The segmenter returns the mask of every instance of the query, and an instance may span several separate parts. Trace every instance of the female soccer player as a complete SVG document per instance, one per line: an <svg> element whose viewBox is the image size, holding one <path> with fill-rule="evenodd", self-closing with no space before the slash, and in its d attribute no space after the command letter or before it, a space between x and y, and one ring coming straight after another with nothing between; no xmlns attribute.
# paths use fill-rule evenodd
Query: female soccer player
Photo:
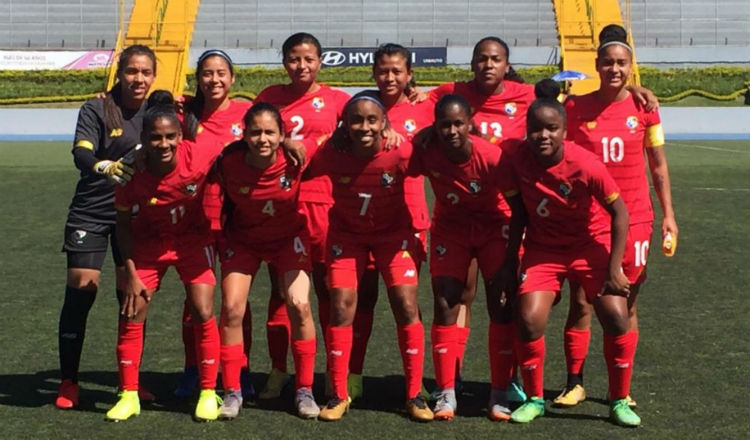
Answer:
<svg viewBox="0 0 750 440"><path fill-rule="evenodd" d="M328 372L335 395L321 411L320 418L327 421L339 420L348 409L347 375L352 345L352 323L356 309L358 281L363 273L371 253L379 271L384 279L397 326L398 341L405 373L406 391L406 409L412 420L431 421L433 416L420 394L424 353L424 333L417 302L417 276L416 267L408 249L412 237L411 220L404 199L404 178L407 174L412 147L407 141L396 149L385 150L382 133L386 125L385 109L380 101L370 95L360 95L351 99L345 109L342 131L343 144L336 146L330 140L310 162L310 177L327 176L332 183L334 204L330 212L330 227L327 239L326 252L331 311L327 339L327 358Z"/></svg>
<svg viewBox="0 0 750 440"><path fill-rule="evenodd" d="M252 103L228 98L234 81L234 68L231 58L224 51L213 49L204 52L198 59L196 70L197 87L193 98L188 98L183 107L185 112L180 115L184 137L201 145L219 143L227 145L242 138L244 126L243 118ZM198 370L196 362L191 316L187 300L183 312L182 334L185 350L185 369L174 392L177 397L193 396L198 388ZM214 246L217 250L222 239L220 217L222 197L219 185L215 183L206 183L203 201L204 210L211 223L211 228L214 239ZM241 372L243 396L246 400L252 400L254 393L248 369L244 367ZM245 347L244 352L249 356L251 340L251 319L250 310L248 306L243 325Z"/></svg>
<svg viewBox="0 0 750 440"><path fill-rule="evenodd" d="M81 174L66 222L63 250L67 256L67 271L66 292L59 323L59 355L62 381L55 404L59 409L77 408L79 401L78 371L85 333L87 317L98 291L100 275L109 242L112 246L112 253L116 268L117 292L121 299L125 272L115 233L114 184L127 182L132 176L132 165L122 158L139 143L146 98L156 73L156 59L153 51L146 46L136 45L124 49L118 60L115 86L102 98L95 98L84 104L79 113L73 149L74 162Z"/></svg>
<svg viewBox="0 0 750 440"><path fill-rule="evenodd" d="M565 109L556 100L547 98L534 101L527 114L527 140L509 145L502 154L508 160L501 167L501 187L513 211L506 261L499 276L501 289L508 294L515 291L518 273L518 251L525 225L524 253L520 269L520 283L516 305L518 324L516 352L528 400L511 414L511 422L527 423L544 414L543 379L545 348L544 330L552 307L560 291L563 280L568 279L582 286L589 301L593 304L604 331L604 353L609 375L609 392L617 402L622 402L629 390L635 344L628 334L627 297L630 293L628 278L620 271L627 233L628 213L617 186L602 163L592 154L576 144L564 140L566 133ZM620 425L637 426L641 419L628 407L617 403L610 406L611 419Z"/></svg>
<svg viewBox="0 0 750 440"><path fill-rule="evenodd" d="M286 137L293 140L307 139L316 142L322 137L330 135L335 130L349 96L344 92L336 90L317 82L316 78L321 66L322 49L319 42L313 35L306 33L296 33L288 38L282 45L283 63L290 80L289 84L269 86L256 97L256 102L268 102L280 110L286 132ZM324 177L302 182L299 196L300 208L307 218L307 226L310 239L310 257L313 269L313 281L318 300L319 321L324 332L328 322L328 297L325 279L324 249L328 224L328 211L332 204L330 183ZM280 295L273 269L269 267L271 277L272 291L269 301L267 327L268 348L272 363L272 368L265 386L258 397L262 399L277 398L289 379L286 362L290 333L290 324L285 303Z"/></svg>
<svg viewBox="0 0 750 440"><path fill-rule="evenodd" d="M412 79L411 52L402 45L388 43L380 46L374 54L373 77L378 88L376 95L384 105L390 126L394 131L410 141L419 130L430 125L433 119L433 103L429 101L415 103L411 102L407 94ZM372 331L374 311L378 296L377 287L377 270L370 261L358 289L357 309L353 323L353 338L348 381L349 394L353 401L363 395L362 374L367 345ZM426 232L429 227L429 215L425 198L423 176L410 176L405 178L404 187L406 202L411 215L414 234L413 247L410 251L418 270L422 262L426 261Z"/></svg>
<svg viewBox="0 0 750 440"><path fill-rule="evenodd" d="M494 181L501 154L500 148L477 136L471 135L471 107L461 95L442 95L435 108L434 129L437 139L424 149L414 153L420 172L429 178L435 197L430 240L430 267L434 300L434 319L432 329L433 361L438 389L435 415L436 419L451 420L457 408L455 391L456 349L459 333L457 325L461 297L466 285L466 278L472 259L476 259L484 277L488 311L490 316L489 347L492 388L488 415L494 420L508 420L510 416L506 392L513 375L514 360L512 352L514 334L510 302L499 293L492 282L503 261L498 255L504 255L507 240L502 232L507 219L500 206L504 202Z"/></svg>
<svg viewBox="0 0 750 440"><path fill-rule="evenodd" d="M279 149L284 139L284 128L280 112L270 104L258 101L246 114L244 139L229 146L218 162L217 175L224 188L226 221L225 228L226 241L221 253L223 298L221 319L222 339L222 378L226 394L220 411L223 418L231 419L236 417L242 404L242 396L239 391L241 366L244 361L242 323L250 287L262 261L274 265L279 275L278 281L291 324L292 353L295 365L295 404L298 415L303 418L316 418L320 412L312 393L316 347L315 327L309 301L310 280L307 273L311 267L305 217L297 209L302 167L292 164Z"/></svg>
<svg viewBox="0 0 750 440"><path fill-rule="evenodd" d="M182 141L182 135L174 104L151 107L144 116L141 137L143 150L140 168L126 186L116 188L115 203L117 211L117 235L127 274L118 331L117 354L121 392L119 401L106 415L109 420L120 421L140 413L140 403L137 395L139 366L143 348L144 323L151 300L169 266L175 266L186 288L193 317L201 392L193 417L202 421L215 420L218 416L218 398L214 390L217 377L220 345L218 331L213 312L213 295L215 280L213 269L213 248L211 244L210 225L203 212L201 198L206 177L223 145L218 143L211 147Z"/></svg>
<svg viewBox="0 0 750 440"><path fill-rule="evenodd" d="M602 29L596 64L601 83L599 90L583 96L571 96L565 104L568 115L568 138L599 156L620 188L622 197L630 214L628 236L623 263L623 269L631 284L631 293L628 303L630 318L630 337L638 344L638 322L636 310L636 298L646 277L646 265L654 218L644 160L644 152L647 157L652 179L662 212L661 238L668 234L676 240L678 231L672 204L670 179L664 147L664 138L658 111L647 111L625 86L632 68L632 49L627 42L627 32L621 26L611 25ZM583 367L589 346L592 309L581 290L572 286L573 296L564 335L564 343L568 373L567 386L554 402L563 407L573 406L584 400L586 396L583 386ZM628 404L635 407L635 402L628 397Z"/></svg>

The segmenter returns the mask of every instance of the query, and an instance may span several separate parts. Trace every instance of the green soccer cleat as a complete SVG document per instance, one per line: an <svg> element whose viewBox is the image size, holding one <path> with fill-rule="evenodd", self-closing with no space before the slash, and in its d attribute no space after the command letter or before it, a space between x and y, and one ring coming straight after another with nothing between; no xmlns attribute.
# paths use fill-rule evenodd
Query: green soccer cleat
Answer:
<svg viewBox="0 0 750 440"><path fill-rule="evenodd" d="M133 416L138 416L140 413L140 401L138 397L138 391L123 391L119 393L120 398L118 402L106 413L106 417L108 420L117 422L126 420Z"/></svg>
<svg viewBox="0 0 750 440"><path fill-rule="evenodd" d="M217 420L220 414L220 407L223 403L222 399L216 394L215 390L211 389L205 389L200 391L198 402L195 409L194 415L195 421L210 421Z"/></svg>
<svg viewBox="0 0 750 440"><path fill-rule="evenodd" d="M627 399L623 398L611 402L610 407L610 420L618 425L626 427L636 427L641 425L641 418L636 414L628 404Z"/></svg>
<svg viewBox="0 0 750 440"><path fill-rule="evenodd" d="M511 413L510 421L517 423L529 423L538 417L543 416L545 412L545 403L543 398L532 396L521 406Z"/></svg>

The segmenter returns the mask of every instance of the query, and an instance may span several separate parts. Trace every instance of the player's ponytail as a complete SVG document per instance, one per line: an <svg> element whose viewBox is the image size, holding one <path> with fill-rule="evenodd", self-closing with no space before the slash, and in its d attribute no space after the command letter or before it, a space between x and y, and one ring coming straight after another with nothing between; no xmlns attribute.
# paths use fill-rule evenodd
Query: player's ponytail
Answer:
<svg viewBox="0 0 750 440"><path fill-rule="evenodd" d="M186 131L184 137L190 140L195 140L202 115L205 105L205 97L199 84L204 62L209 58L213 56L218 56L225 60L228 66L230 74L234 76L234 68L232 60L226 52L216 49L204 51L198 59L195 73L197 85L194 97L186 103L185 124Z"/></svg>
<svg viewBox="0 0 750 440"><path fill-rule="evenodd" d="M121 107L122 103L122 94L121 85L118 81L106 95L103 101L103 117L107 134L117 130L121 130L123 126L123 119ZM123 50L118 59L116 75L119 76L124 68L132 57L136 55L146 55L152 61L154 74L156 74L156 69L157 63L155 54L152 49L144 45L132 45Z"/></svg>

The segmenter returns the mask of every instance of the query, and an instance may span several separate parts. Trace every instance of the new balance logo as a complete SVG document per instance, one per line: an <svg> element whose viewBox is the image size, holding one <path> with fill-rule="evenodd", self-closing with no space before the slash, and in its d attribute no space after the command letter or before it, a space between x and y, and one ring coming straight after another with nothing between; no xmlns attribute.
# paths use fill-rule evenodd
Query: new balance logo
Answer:
<svg viewBox="0 0 750 440"><path fill-rule="evenodd" d="M621 363L617 363L615 366L616 368L625 369L630 367L630 363L628 362L623 362Z"/></svg>
<svg viewBox="0 0 750 440"><path fill-rule="evenodd" d="M341 357L343 354L344 353L340 350L332 350L331 349L330 354L334 356Z"/></svg>
<svg viewBox="0 0 750 440"><path fill-rule="evenodd" d="M215 359L205 359L201 361L201 364L210 365L214 365L215 363Z"/></svg>
<svg viewBox="0 0 750 440"><path fill-rule="evenodd" d="M448 349L446 348L439 348L433 351L436 353L439 354L446 354L448 353Z"/></svg>
<svg viewBox="0 0 750 440"><path fill-rule="evenodd" d="M120 363L122 365L133 365L133 361L131 360L121 360Z"/></svg>
<svg viewBox="0 0 750 440"><path fill-rule="evenodd" d="M409 348L411 349L406 349L406 354L413 355L418 355L419 353L419 349L417 348Z"/></svg>
<svg viewBox="0 0 750 440"><path fill-rule="evenodd" d="M536 364L531 364L533 365L521 365L520 368L527 371L532 371L536 370L537 366Z"/></svg>
<svg viewBox="0 0 750 440"><path fill-rule="evenodd" d="M407 269L404 273L403 277L408 278L412 278L416 276L416 271L413 269Z"/></svg>
<svg viewBox="0 0 750 440"><path fill-rule="evenodd" d="M513 353L513 351L511 350L500 350L499 349L498 354L503 355L512 355Z"/></svg>
<svg viewBox="0 0 750 440"><path fill-rule="evenodd" d="M78 338L78 334L76 333L64 333L59 336L63 339L74 340Z"/></svg>

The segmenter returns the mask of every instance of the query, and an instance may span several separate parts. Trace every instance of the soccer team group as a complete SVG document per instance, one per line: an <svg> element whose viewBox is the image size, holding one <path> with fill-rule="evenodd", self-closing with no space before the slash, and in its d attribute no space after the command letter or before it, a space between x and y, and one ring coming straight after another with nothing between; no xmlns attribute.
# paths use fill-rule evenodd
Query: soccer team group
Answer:
<svg viewBox="0 0 750 440"><path fill-rule="evenodd" d="M638 335L635 299L644 279L654 216L646 171L646 157L663 216L661 228L666 253L673 253L678 232L673 210L663 135L653 95L647 90L626 85L634 57L623 28L611 24L602 30L596 63L601 87L588 95L559 98L559 86L550 80L526 85L510 67L508 46L497 37L482 38L473 49L471 81L447 83L425 94L413 86L410 51L396 44L383 44L374 55L373 76L378 89L351 96L315 81L321 65L321 47L316 37L302 32L289 37L281 48L290 83L266 87L252 103L228 98L235 74L231 58L221 50L208 50L197 61L195 96L175 99L166 91L149 92L157 71L154 52L146 46L130 46L120 54L115 87L81 107L72 152L80 175L66 224L67 286L58 332L62 380L55 405L64 410L79 405L78 372L88 313L94 301L107 248L112 246L121 312L116 350L120 384L119 401L105 414L109 420L125 420L140 413L140 402L154 397L138 384L147 310L167 268L174 265L187 291L182 323L186 365L175 394L184 398L199 392L195 420L235 419L245 401L256 397L249 375L250 313L247 297L262 262L266 262L272 286L267 313L268 348L273 368L258 399L278 398L291 378L285 361L290 348L294 362L294 406L299 417L339 420L362 393L362 369L381 275L393 313L405 379L406 412L414 421L451 420L458 409L457 392L479 271L483 277L490 320L487 345L492 377L487 416L492 420L527 423L544 414L543 383L546 322L566 279L572 295L564 336L568 383L553 405L573 406L584 400L583 373L594 312L603 327L611 421L622 426L640 425L629 390ZM433 294L432 357L437 388L429 399L422 386L425 334L417 298L418 270L428 260ZM324 339L327 365L326 403L319 407L313 394L317 323ZM425 200L424 177L428 179L436 199L431 217ZM222 302L218 324L212 304L219 276ZM309 299L311 284L318 298L318 323L314 321ZM220 368L224 393L222 400L215 390Z"/></svg>

